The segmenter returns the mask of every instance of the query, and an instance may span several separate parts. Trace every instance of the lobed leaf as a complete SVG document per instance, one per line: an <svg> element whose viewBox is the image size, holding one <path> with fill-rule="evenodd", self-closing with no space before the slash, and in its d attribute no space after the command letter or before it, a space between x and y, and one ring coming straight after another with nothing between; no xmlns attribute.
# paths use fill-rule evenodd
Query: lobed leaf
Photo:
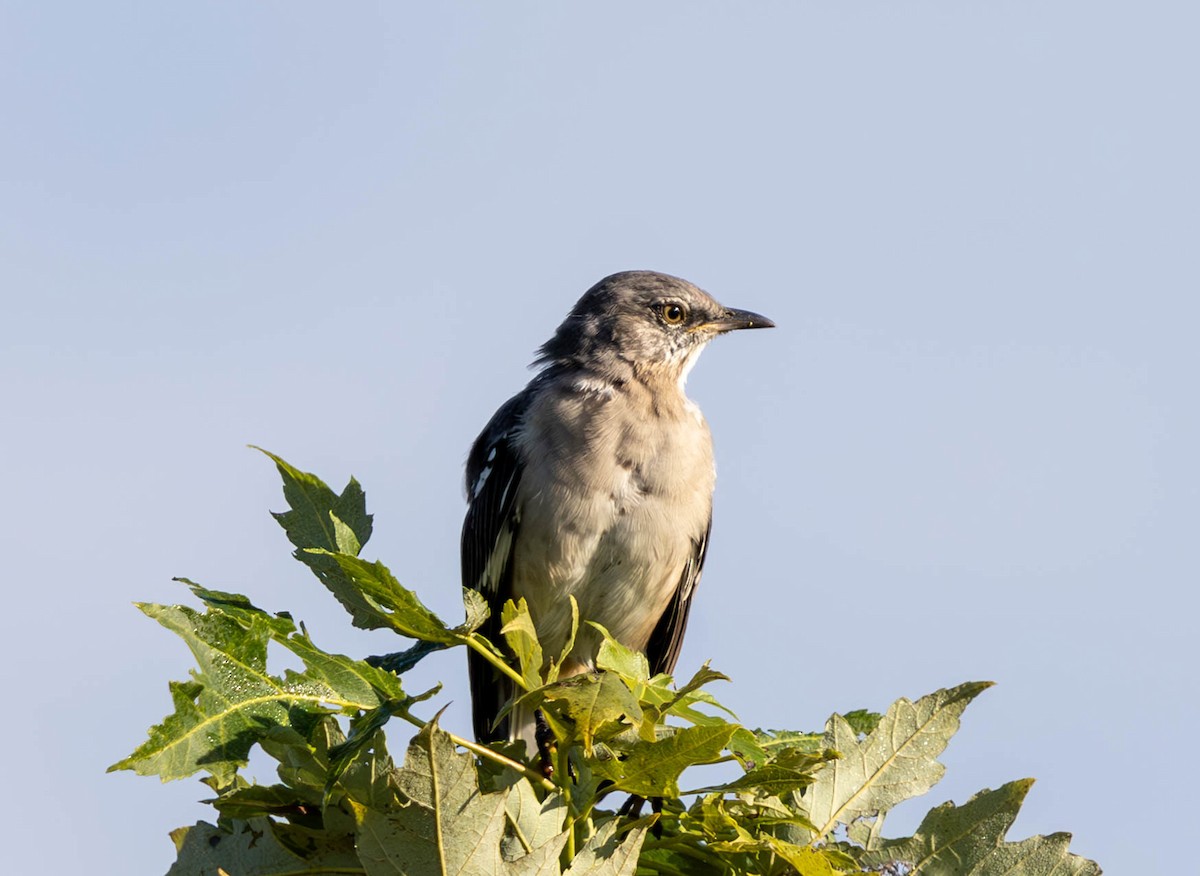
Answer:
<svg viewBox="0 0 1200 876"><path fill-rule="evenodd" d="M506 860L503 851L508 795L505 791L485 793L479 789L473 757L457 753L448 736L431 722L411 741L404 767L394 777L401 804L384 810L369 808L359 809L358 854L368 876L441 876L451 873L461 876L558 876L558 859L567 837L561 833L517 860Z"/></svg>
<svg viewBox="0 0 1200 876"><path fill-rule="evenodd" d="M505 808L512 834L505 846L513 851L505 856L510 860L541 847L563 833L567 809L566 803L560 793L551 793L539 802L529 781L518 780L508 789L505 804Z"/></svg>
<svg viewBox="0 0 1200 876"><path fill-rule="evenodd" d="M571 739L579 739L586 755L592 756L594 741L598 738L610 738L623 730L625 726L635 726L643 717L639 703L619 676L612 673L602 672L576 675L564 680L545 685L525 695L521 700L532 708L542 708L552 722L556 719L562 722Z"/></svg>
<svg viewBox="0 0 1200 876"><path fill-rule="evenodd" d="M271 513L296 549L293 556L308 566L351 615L354 625L366 629L386 628L388 624L376 607L357 590L335 562L322 552L357 554L369 539L372 531L372 516L366 512L365 495L357 481L352 477L341 494L337 494L315 475L297 469L275 454L256 447L273 461L283 480L283 493L290 510Z"/></svg>
<svg viewBox="0 0 1200 876"><path fill-rule="evenodd" d="M351 837L343 836L334 837L311 831L310 847L303 850L289 848L280 842L269 819L262 817L244 821L237 821L229 831L201 822L173 833L178 849L178 858L166 876L192 876L196 874L253 874L259 876L296 876L300 874L339 873L350 874L363 872Z"/></svg>
<svg viewBox="0 0 1200 876"><path fill-rule="evenodd" d="M305 555L324 557L334 563L359 599L364 600L374 614L373 628L386 627L411 638L448 645L461 644L464 634L459 630L449 628L429 609L421 602L414 592L402 586L383 563L367 561L352 555L334 552L319 548L307 548Z"/></svg>
<svg viewBox="0 0 1200 876"><path fill-rule="evenodd" d="M614 782L617 788L644 797L679 797L678 778L688 767L713 761L719 758L736 729L736 725L724 724L715 726L699 726L679 729L670 735L656 742L640 741L624 751L620 759L609 760L595 766L597 770Z"/></svg>
<svg viewBox="0 0 1200 876"><path fill-rule="evenodd" d="M1025 779L1009 783L996 790L982 790L960 808L948 801L927 813L913 837L897 840L884 840L878 849L864 852L860 857L860 864L868 869L883 870L903 865L911 876L940 876L944 874L968 874L976 876L1099 876L1101 871L1096 863L1067 851L1071 835L1064 833L1032 837L1019 842L1004 842L1004 836L1013 823L1033 780Z"/></svg>
<svg viewBox="0 0 1200 876"><path fill-rule="evenodd" d="M277 727L295 727L304 737L321 716L336 711L348 713L379 708L383 703L407 700L397 676L345 656L322 652L285 616L269 615L238 596L191 586L210 606L204 615L187 606L139 605L143 612L183 638L199 665L191 681L170 684L174 712L150 730L148 740L109 770L131 769L141 774L157 774L164 780L183 778L204 768L222 785L230 784L238 768L246 764L250 749ZM267 643L273 639L296 654L306 664L303 672L288 671L280 678L266 669Z"/></svg>
<svg viewBox="0 0 1200 876"><path fill-rule="evenodd" d="M645 654L627 647L616 640L605 627L589 620L588 624L598 630L603 636L596 660L596 668L611 671L621 676L632 688L650 680L649 664Z"/></svg>
<svg viewBox="0 0 1200 876"><path fill-rule="evenodd" d="M914 703L903 698L892 705L871 734L860 742L855 729L839 715L832 716L826 728L825 745L840 752L844 759L835 761L817 774L817 780L804 794L803 807L810 820L819 826L819 838L827 836L839 823L848 824L856 818L887 810L903 800L926 792L941 778L945 769L936 759L958 728L960 715L973 698L992 685L986 682L965 684L924 697Z"/></svg>
<svg viewBox="0 0 1200 876"><path fill-rule="evenodd" d="M616 818L604 823L580 850L568 868L563 872L563 876L633 876L637 869L639 853L646 836L648 825L635 826L623 833L619 833L621 825Z"/></svg>
<svg viewBox="0 0 1200 876"><path fill-rule="evenodd" d="M525 599L521 598L517 603L509 599L503 607L501 614L501 632L512 653L516 656L519 669L528 689L533 691L544 683L542 672L544 661L542 649Z"/></svg>

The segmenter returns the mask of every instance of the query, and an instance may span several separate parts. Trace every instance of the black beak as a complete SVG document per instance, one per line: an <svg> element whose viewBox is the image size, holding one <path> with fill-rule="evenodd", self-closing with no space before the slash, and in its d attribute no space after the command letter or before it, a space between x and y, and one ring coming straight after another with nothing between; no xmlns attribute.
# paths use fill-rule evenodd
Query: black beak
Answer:
<svg viewBox="0 0 1200 876"><path fill-rule="evenodd" d="M744 329L770 328L775 327L775 323L766 317L753 312L730 308L726 308L718 318L708 324L721 332Z"/></svg>

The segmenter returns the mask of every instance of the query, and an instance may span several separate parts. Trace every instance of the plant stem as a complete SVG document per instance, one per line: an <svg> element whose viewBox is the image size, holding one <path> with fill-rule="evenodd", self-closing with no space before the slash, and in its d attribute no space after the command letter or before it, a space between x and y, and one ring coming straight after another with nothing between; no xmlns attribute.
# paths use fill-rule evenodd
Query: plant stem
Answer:
<svg viewBox="0 0 1200 876"><path fill-rule="evenodd" d="M557 786L524 764L507 757L484 746L443 730L454 744L463 748L477 755L514 770L524 776L527 780L549 792L555 791ZM429 723L407 712L400 712L400 716L419 728L423 728Z"/></svg>
<svg viewBox="0 0 1200 876"><path fill-rule="evenodd" d="M576 837L579 815L575 810L575 804L572 797L572 783L569 760L569 746L564 745L560 740L556 740L556 751L557 757L556 774L561 777L562 784L558 786L562 795L567 811L566 825L567 833L567 842L564 851L564 859L567 866L575 858L577 847L577 841Z"/></svg>
<svg viewBox="0 0 1200 876"><path fill-rule="evenodd" d="M521 689L526 691L530 689L524 678L503 660L481 643L476 634L472 633L464 639L465 644L514 681Z"/></svg>

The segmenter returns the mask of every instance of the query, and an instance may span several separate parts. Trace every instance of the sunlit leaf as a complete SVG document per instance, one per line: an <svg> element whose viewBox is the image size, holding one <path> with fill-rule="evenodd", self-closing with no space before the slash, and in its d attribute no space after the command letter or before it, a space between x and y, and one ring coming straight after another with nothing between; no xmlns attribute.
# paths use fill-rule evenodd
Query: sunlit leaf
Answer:
<svg viewBox="0 0 1200 876"><path fill-rule="evenodd" d="M928 791L942 776L944 768L936 759L958 728L960 715L973 698L992 685L986 682L966 684L926 696L914 703L903 698L892 705L872 733L860 742L854 728L838 715L831 716L825 735L825 745L844 755L819 772L815 783L806 790L803 800L809 819L820 827L820 836L825 837L838 824L848 824L856 817L891 808L901 801Z"/></svg>

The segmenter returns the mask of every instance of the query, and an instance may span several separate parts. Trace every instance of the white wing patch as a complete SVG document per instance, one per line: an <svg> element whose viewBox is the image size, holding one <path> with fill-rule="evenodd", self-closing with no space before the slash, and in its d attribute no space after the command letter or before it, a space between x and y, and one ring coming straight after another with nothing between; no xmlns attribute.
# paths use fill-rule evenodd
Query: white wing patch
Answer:
<svg viewBox="0 0 1200 876"><path fill-rule="evenodd" d="M602 398L612 398L617 392L610 381L589 377L581 377L572 384L572 389L578 392L593 394Z"/></svg>
<svg viewBox="0 0 1200 876"><path fill-rule="evenodd" d="M471 489L472 499L478 498L485 485L488 478L492 471L492 466L497 454L497 447L493 444L487 457L486 464L480 472Z"/></svg>
<svg viewBox="0 0 1200 876"><path fill-rule="evenodd" d="M513 536L511 526L502 526L486 565L477 584L477 590L484 594L495 594L497 590L497 583L509 556Z"/></svg>

